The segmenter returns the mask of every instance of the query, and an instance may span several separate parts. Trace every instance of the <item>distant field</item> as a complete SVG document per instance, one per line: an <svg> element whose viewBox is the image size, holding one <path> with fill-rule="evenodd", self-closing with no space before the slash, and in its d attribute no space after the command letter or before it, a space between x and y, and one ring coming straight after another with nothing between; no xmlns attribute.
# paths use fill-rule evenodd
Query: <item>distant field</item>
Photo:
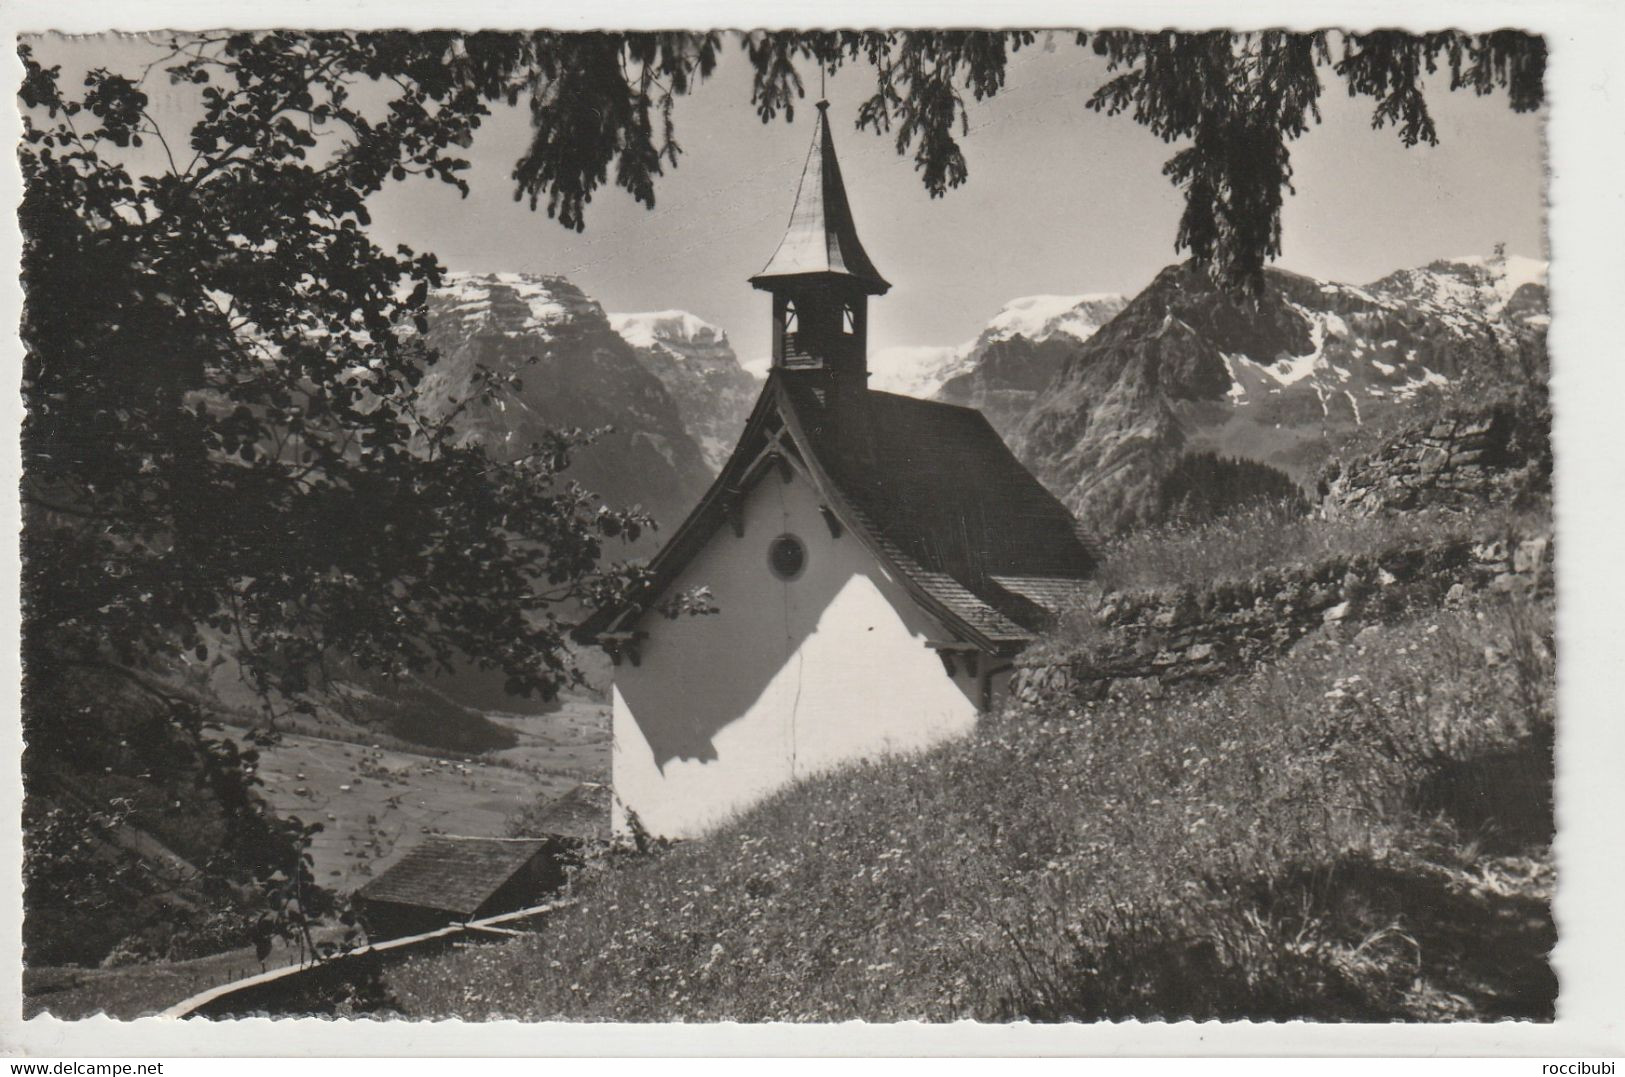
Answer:
<svg viewBox="0 0 1625 1077"><path fill-rule="evenodd" d="M263 794L278 813L324 823L312 849L317 877L323 884L348 893L392 864L429 832L501 837L507 817L544 795L559 796L579 782L608 776L608 709L601 702L570 698L556 711L541 715L488 714L488 718L517 732L519 745L469 761L388 747L330 740L303 734L284 734L279 745L262 751Z"/></svg>
<svg viewBox="0 0 1625 1077"><path fill-rule="evenodd" d="M336 731L347 739L333 739L307 732L283 734L279 745L261 751L263 794L278 813L324 824L312 847L317 879L340 892L349 893L398 860L429 832L484 836L503 836L507 817L543 797L559 796L582 780L608 780L609 710L592 698L568 698L554 711L537 715L487 713L488 719L516 731L518 745L469 761L412 749L397 739L380 738L379 747L353 740L357 731L347 726ZM67 1020L103 1013L126 1019L158 1012L209 987L261 971L251 946L188 961L154 963L113 968L42 967L25 969L25 1016L48 1012ZM298 961L298 951L278 943L266 965L270 969Z"/></svg>

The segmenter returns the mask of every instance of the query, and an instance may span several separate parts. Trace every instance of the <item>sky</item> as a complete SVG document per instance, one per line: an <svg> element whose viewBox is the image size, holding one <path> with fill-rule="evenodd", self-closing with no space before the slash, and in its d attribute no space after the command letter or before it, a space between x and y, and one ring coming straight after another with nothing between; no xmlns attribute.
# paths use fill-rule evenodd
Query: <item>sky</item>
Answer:
<svg viewBox="0 0 1625 1077"><path fill-rule="evenodd" d="M1128 119L1089 112L1083 102L1106 75L1101 61L1061 35L1014 55L1004 90L988 101L968 103L969 133L961 139L970 172L967 184L933 200L891 138L852 127L873 73L861 66L844 70L826 83L838 152L861 239L893 291L871 303L871 350L964 343L1011 298L1040 293L1136 292L1177 256L1173 246L1182 199L1160 170L1175 149ZM470 197L422 178L391 186L371 200L376 240L432 251L450 268L565 275L610 311L684 309L726 329L742 362L763 358L769 349L769 300L746 282L770 257L785 227L812 133L817 81L792 122L761 123L750 103L750 70L735 38L728 39L716 74L675 108L682 158L656 185L657 207L648 211L619 189L601 190L587 208L585 233L575 234L514 198L510 171L530 135L525 103L489 118L466 155L473 161ZM1392 129L1372 131L1370 99L1352 99L1336 80L1321 97L1324 121L1293 146L1295 193L1284 207L1282 268L1355 284L1442 257L1488 253L1501 241L1511 253L1545 258L1543 113L1515 115L1502 95L1430 94L1441 145L1405 149ZM134 71L152 54L150 43L101 37L41 43L41 57L70 69L99 63ZM157 73L150 77L161 124L184 127L188 109Z"/></svg>

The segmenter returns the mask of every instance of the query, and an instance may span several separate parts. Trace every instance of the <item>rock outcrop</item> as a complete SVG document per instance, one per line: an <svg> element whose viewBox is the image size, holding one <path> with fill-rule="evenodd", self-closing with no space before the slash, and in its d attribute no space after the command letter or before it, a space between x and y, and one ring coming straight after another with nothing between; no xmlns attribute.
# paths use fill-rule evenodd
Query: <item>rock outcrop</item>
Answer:
<svg viewBox="0 0 1625 1077"><path fill-rule="evenodd" d="M1344 464L1333 460L1321 474L1318 485L1321 512L1328 516L1358 516L1435 507L1454 508L1485 501L1511 503L1531 494L1549 492L1552 466L1549 442L1550 414L1543 409L1520 409L1504 403L1487 410L1451 411L1440 419L1389 438L1378 450Z"/></svg>
<svg viewBox="0 0 1625 1077"><path fill-rule="evenodd" d="M431 296L429 341L441 354L420 387L420 397L430 414L446 414L457 408L461 437L482 443L498 456L528 452L551 431L610 429L576 453L563 477L578 482L618 508L643 506L665 530L675 527L703 494L711 475L702 447L684 426L682 413L666 386L613 328L599 304L563 277L510 273L449 275L445 287ZM518 389L482 396L480 381L492 376L517 380Z"/></svg>
<svg viewBox="0 0 1625 1077"><path fill-rule="evenodd" d="M1001 435L1008 439L1043 391L1075 353L1081 342L1069 336L1052 337L1035 341L1019 334L1008 338L995 339L979 346L964 371L947 380L934 395L934 399L948 403L972 407L982 412Z"/></svg>
<svg viewBox="0 0 1625 1077"><path fill-rule="evenodd" d="M698 442L711 472L718 472L732 450L760 390L760 382L742 368L725 331L683 310L608 314L610 325L632 348L643 367L660 380L676 406L685 429Z"/></svg>

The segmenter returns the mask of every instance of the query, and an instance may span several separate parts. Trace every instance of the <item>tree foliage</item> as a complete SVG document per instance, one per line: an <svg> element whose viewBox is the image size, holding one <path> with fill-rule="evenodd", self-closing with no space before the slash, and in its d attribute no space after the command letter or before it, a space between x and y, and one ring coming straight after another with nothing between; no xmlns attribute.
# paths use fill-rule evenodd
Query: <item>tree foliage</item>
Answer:
<svg viewBox="0 0 1625 1077"><path fill-rule="evenodd" d="M1261 503L1273 504L1286 512L1302 512L1306 507L1303 492L1285 472L1261 462L1209 452L1197 452L1184 454L1158 483L1157 510L1160 519L1185 524L1201 523Z"/></svg>
<svg viewBox="0 0 1625 1077"><path fill-rule="evenodd" d="M54 76L26 55L25 240L24 504L30 510L24 592L52 648L41 662L206 656L211 639L232 638L257 684L299 696L324 652L388 671L424 670L460 657L504 670L514 691L551 693L565 682L561 630L551 608L614 581L597 572L605 539L638 531L640 518L610 511L559 477L580 438L562 433L504 466L456 438L455 414L424 415L413 392L434 357L423 348L427 292L441 277L432 256L380 249L368 239L366 198L392 179L415 173L462 186L465 163L448 150L468 141L484 112L481 95L439 61L445 45L418 36L270 35L192 41L173 67L174 77L200 86L204 109L185 147L165 145L172 167L158 175L131 176L116 149L163 136L146 114L147 95L125 76L92 71L82 101L64 97ZM396 93L369 117L348 82L385 75Z"/></svg>
<svg viewBox="0 0 1625 1077"><path fill-rule="evenodd" d="M1175 244L1234 288L1257 290L1264 265L1281 253L1280 210L1291 187L1290 145L1319 121L1322 80L1341 81L1350 95L1373 99L1373 127L1394 127L1405 146L1439 141L1425 95L1429 78L1448 76L1447 88L1485 95L1504 90L1511 108L1525 112L1541 106L1546 52L1543 38L1518 32L1269 32L1104 31L1068 35L1104 62L1108 78L1084 100L1091 110L1127 116L1176 149L1163 171L1186 197ZM533 36L526 48L567 57L573 76L548 72L533 100L534 139L515 169L520 189L535 200L544 188L562 223L583 228L583 207L613 166L617 184L652 206L654 179L678 158L670 105L714 67L719 43L715 34ZM761 120L791 119L812 75L861 64L873 72L874 90L857 109L856 127L892 137L899 154L910 155L929 195L938 198L970 177L960 139L969 132L969 102L991 98L1003 88L1013 54L1039 40L1034 31L913 31L754 32L742 42L754 76L752 101ZM658 138L648 120L652 108L664 117Z"/></svg>
<svg viewBox="0 0 1625 1077"><path fill-rule="evenodd" d="M174 81L195 88L200 114L184 138L156 126L139 78L98 68L73 93L24 46L23 249L23 568L25 711L32 793L73 781L90 736L112 737L107 717L84 699L87 684L129 695L164 723L168 776L182 774L227 824L218 837L220 875L241 878L279 871L307 896L292 908L311 909L307 827L271 821L255 789L254 759L213 728L197 705L151 676L228 653L266 700L307 711L334 663L398 674L470 665L502 672L512 692L552 694L574 677L560 610L613 595L642 570L605 561L609 543L648 526L643 516L611 509L561 475L583 436L563 431L502 462L457 437L456 412L424 414L414 391L435 357L424 346L427 295L442 273L432 256L371 242L367 197L410 174L466 188L460 157L492 98L515 93L516 42L506 35L455 48L453 35L216 34L178 39L165 64ZM157 143L165 166L140 172L126 163L140 146ZM494 374L479 383L482 395L506 391ZM31 876L45 885L49 855ZM110 777L132 759L109 759Z"/></svg>

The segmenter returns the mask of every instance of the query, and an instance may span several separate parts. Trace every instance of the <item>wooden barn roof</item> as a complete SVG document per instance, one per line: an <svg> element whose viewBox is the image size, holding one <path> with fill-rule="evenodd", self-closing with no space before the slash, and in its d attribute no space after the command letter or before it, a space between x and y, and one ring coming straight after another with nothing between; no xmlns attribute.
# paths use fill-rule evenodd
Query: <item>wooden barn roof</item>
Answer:
<svg viewBox="0 0 1625 1077"><path fill-rule="evenodd" d="M650 595L638 605L598 612L576 632L586 641L631 621L659 597L693 556L728 519L731 508L771 466L797 467L807 476L830 515L864 542L926 609L962 639L993 653L1008 653L1028 644L1045 621L1080 591L1096 562L1073 517L1018 461L980 411L870 390L824 403L793 375L773 372L736 448L709 492L651 563L654 580Z"/></svg>
<svg viewBox="0 0 1625 1077"><path fill-rule="evenodd" d="M816 279L845 278L858 283L868 294L883 294L891 287L878 272L860 242L835 153L827 116L828 102L819 101L817 108L816 128L799 186L787 231L765 268L749 280L758 288L771 288L773 282L793 278Z"/></svg>
<svg viewBox="0 0 1625 1077"><path fill-rule="evenodd" d="M497 890L551 844L547 839L504 839L433 835L412 849L398 862L357 891L357 896L370 901L381 901L445 911L465 918L473 915Z"/></svg>

